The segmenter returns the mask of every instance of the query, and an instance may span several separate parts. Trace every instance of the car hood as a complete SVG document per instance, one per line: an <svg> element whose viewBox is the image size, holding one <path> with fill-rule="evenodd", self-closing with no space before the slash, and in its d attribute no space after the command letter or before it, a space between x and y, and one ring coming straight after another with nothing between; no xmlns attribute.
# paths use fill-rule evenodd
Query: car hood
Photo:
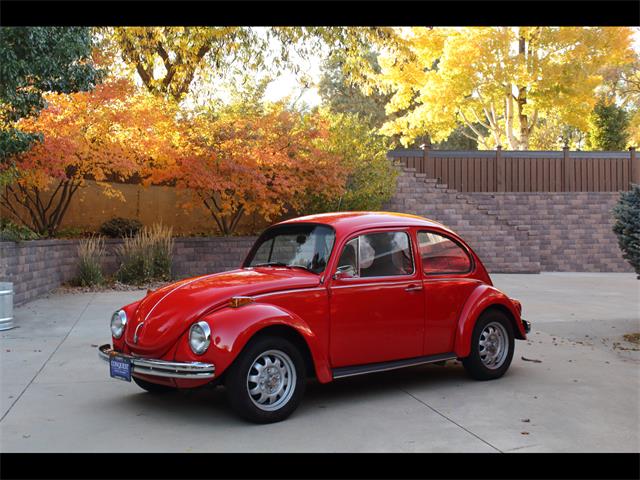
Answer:
<svg viewBox="0 0 640 480"><path fill-rule="evenodd" d="M228 302L231 297L241 295L253 295L287 289L295 289L313 287L319 284L319 276L303 270L267 267L269 268L247 268L186 279L166 286L150 293L140 302L125 336L125 341L133 353L163 355L192 324L206 313ZM136 329L138 334L137 342L133 342Z"/></svg>

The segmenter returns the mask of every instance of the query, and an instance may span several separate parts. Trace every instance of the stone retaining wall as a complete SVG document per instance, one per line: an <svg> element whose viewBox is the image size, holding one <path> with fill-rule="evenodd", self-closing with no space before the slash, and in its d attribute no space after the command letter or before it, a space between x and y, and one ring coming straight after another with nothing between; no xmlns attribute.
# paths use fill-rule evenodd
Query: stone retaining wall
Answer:
<svg viewBox="0 0 640 480"><path fill-rule="evenodd" d="M19 305L46 293L73 279L77 273L77 254L78 240L38 240L25 242L0 242L0 281L8 281L14 283L14 304ZM174 278L181 278L233 269L239 266L256 237L243 237L175 238L173 273ZM107 252L103 261L103 267L106 273L114 273L117 268L117 259L114 252L122 240L106 240Z"/></svg>
<svg viewBox="0 0 640 480"><path fill-rule="evenodd" d="M421 215L443 223L459 233L476 250L490 272L523 272L536 273L542 271L628 272L633 270L622 257L612 227L612 209L619 197L618 192L594 192L462 193L408 168L401 168L396 195L386 207L389 210Z"/></svg>

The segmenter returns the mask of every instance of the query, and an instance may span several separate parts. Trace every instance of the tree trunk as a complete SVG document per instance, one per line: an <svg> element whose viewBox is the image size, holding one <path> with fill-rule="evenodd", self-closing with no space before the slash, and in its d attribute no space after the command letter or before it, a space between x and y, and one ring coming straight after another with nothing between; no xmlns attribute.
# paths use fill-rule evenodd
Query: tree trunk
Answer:
<svg viewBox="0 0 640 480"><path fill-rule="evenodd" d="M0 199L0 203L7 208L20 223L42 236L51 237L56 234L71 202L80 185L79 181L74 182L71 178L59 182L57 186L52 192L46 205L43 198L44 193L36 187L26 187L19 184L12 186L7 186L4 193ZM31 218L30 222L25 220L19 215L17 205L23 206Z"/></svg>
<svg viewBox="0 0 640 480"><path fill-rule="evenodd" d="M527 103L527 90L526 86L518 86L518 95L517 99L518 115L520 131L520 137L518 143L518 150L526 150L529 145L529 138L530 132L528 116L524 112L525 106ZM527 61L527 45L526 40L523 36L519 36L519 56L521 57L521 61L526 65Z"/></svg>

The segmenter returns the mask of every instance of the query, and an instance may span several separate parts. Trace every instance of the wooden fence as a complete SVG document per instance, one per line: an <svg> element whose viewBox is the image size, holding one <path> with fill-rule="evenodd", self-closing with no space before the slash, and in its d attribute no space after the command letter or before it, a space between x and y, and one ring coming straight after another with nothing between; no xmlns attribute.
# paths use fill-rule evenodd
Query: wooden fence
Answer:
<svg viewBox="0 0 640 480"><path fill-rule="evenodd" d="M390 151L388 155L390 159L402 161L406 165L457 190L463 192L563 192L586 191L592 192L629 190L631 182L640 184L640 160L632 147L628 152L592 152L570 151L566 148L562 151L505 151L500 148L494 151L450 151L425 149L423 150L409 150L401 149Z"/></svg>

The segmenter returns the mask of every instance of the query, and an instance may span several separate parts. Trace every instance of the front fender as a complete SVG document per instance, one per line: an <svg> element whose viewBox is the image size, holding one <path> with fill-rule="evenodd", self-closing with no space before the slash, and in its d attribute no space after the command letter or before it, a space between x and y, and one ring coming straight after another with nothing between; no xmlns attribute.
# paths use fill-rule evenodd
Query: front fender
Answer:
<svg viewBox="0 0 640 480"><path fill-rule="evenodd" d="M271 304L254 303L238 308L225 307L200 318L208 323L211 329L211 347L197 360L216 364L216 376L220 376L235 359L252 337L261 330L269 326L280 325L292 328L301 335L309 348L313 361L318 380L323 383L329 382L332 378L327 357L320 345L317 337L304 320L283 308ZM181 341L176 354L176 358L184 354L188 357L194 357L186 341Z"/></svg>
<svg viewBox="0 0 640 480"><path fill-rule="evenodd" d="M516 338L522 339L526 339L526 334L521 320L520 313L509 297L499 290L490 285L482 284L477 287L468 298L462 310L456 332L456 336L454 346L454 351L458 358L462 358L467 357L471 351L471 339L476 322L480 315L488 308L495 305L507 310L511 315L514 321L514 330Z"/></svg>

